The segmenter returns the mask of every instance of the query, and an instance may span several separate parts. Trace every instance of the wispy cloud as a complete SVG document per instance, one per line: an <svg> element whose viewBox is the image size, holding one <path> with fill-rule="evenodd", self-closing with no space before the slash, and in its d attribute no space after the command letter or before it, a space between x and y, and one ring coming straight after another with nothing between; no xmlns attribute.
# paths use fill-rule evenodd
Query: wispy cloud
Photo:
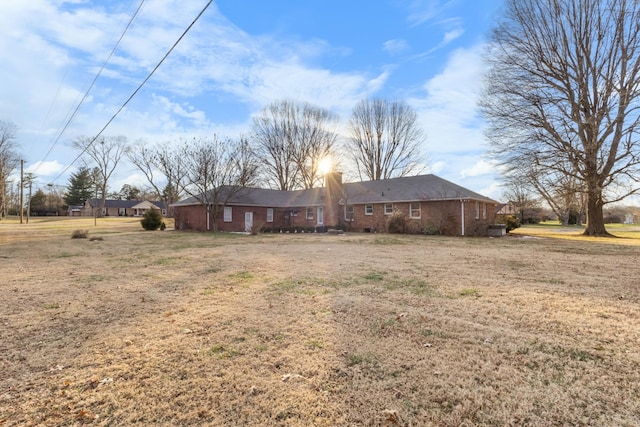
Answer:
<svg viewBox="0 0 640 427"><path fill-rule="evenodd" d="M407 41L402 39L393 39L387 41L383 43L383 50L392 55L396 55L404 53L410 49L409 45Z"/></svg>
<svg viewBox="0 0 640 427"><path fill-rule="evenodd" d="M464 30L462 27L458 27L446 32L445 33L442 41L440 45L438 46L442 46L446 45L455 40L464 34Z"/></svg>
<svg viewBox="0 0 640 427"><path fill-rule="evenodd" d="M441 40L434 46L426 51L417 54L412 57L415 59L424 57L444 48L452 42L457 39L461 37L465 32L460 19L456 18L452 18L446 20L441 23L441 27L443 28L443 34Z"/></svg>
<svg viewBox="0 0 640 427"><path fill-rule="evenodd" d="M416 93L410 100L411 105L416 109L421 123L428 137L425 148L427 154L442 176L478 191L494 180L497 170L495 164L484 157L486 146L484 135L484 123L480 116L477 104L481 93L485 67L482 56L484 45L478 45L468 49L457 49L451 53L442 71L425 82L421 91ZM496 194L481 193L491 196Z"/></svg>
<svg viewBox="0 0 640 427"><path fill-rule="evenodd" d="M444 12L453 5L454 0L442 1L444 0L412 0L409 6L409 13L407 19L412 26L416 26L425 23L441 17Z"/></svg>
<svg viewBox="0 0 640 427"><path fill-rule="evenodd" d="M216 127L203 111L170 101L173 97L225 96L237 103L244 103L252 112L275 99L292 98L310 102L342 112L350 109L355 102L376 92L385 84L391 70L336 72L319 65L324 57L349 54L343 49L336 49L321 39L299 40L282 40L270 35L252 36L234 25L213 5L147 84L136 100L109 129L110 134L124 129L124 123L133 124L132 128L160 132ZM0 71L0 79L5 87L0 104L2 116L17 123L22 131L36 132L32 125L43 121L37 114L48 108L56 93L56 87L60 88L55 107L45 128L58 127L98 70L133 10L108 11L105 7L89 9L90 3L68 4L35 0L28 2L3 2L0 23L8 35L0 39L0 50L7 59ZM90 134L99 129L153 67L198 12L196 5L175 0L149 0L102 75L69 131L69 135Z"/></svg>
<svg viewBox="0 0 640 427"><path fill-rule="evenodd" d="M481 149L484 141L479 113L477 105L481 92L485 69L482 57L483 46L479 45L469 49L458 49L452 52L443 70L426 82L418 96L411 98L411 102L419 113L428 133L434 133L446 139L445 141L435 141L432 150L457 151L461 152ZM432 131L437 128L437 132Z"/></svg>
<svg viewBox="0 0 640 427"><path fill-rule="evenodd" d="M349 61L356 45L335 46L325 39L260 32L258 36L246 31L227 19L213 4L134 99L110 126L106 133L113 135L126 135L131 142L142 138L150 143L213 133L233 137L250 131L251 116L269 102L286 98L309 102L332 110L347 119L354 104L369 96L397 96L399 91L416 110L429 138L425 150L431 162L430 170L451 179L465 171L465 179L485 177L471 175L483 149L482 125L475 107L483 71L479 47L446 52L464 33L463 21L454 15L451 0L408 0L409 4L406 20L412 27L407 34L375 46L392 56L405 55L397 65L384 65L388 58L355 64ZM70 110L80 98L116 41L135 6L129 3L103 2L31 0L27 2L0 2L0 24L4 34L0 41L3 65L0 69L0 117L16 122L27 153L44 152ZM79 134L91 135L100 129L155 65L200 10L201 4L176 0L147 0L142 11L98 80L86 103L50 158L72 159L76 154L68 142ZM438 50L448 61L439 74L421 84L414 79L405 85L402 74L425 75L422 68L417 74L409 68L410 56L423 41L424 55ZM429 41L414 39L420 25L428 26ZM42 162L37 173L57 169L59 162ZM55 99L50 116L43 118Z"/></svg>

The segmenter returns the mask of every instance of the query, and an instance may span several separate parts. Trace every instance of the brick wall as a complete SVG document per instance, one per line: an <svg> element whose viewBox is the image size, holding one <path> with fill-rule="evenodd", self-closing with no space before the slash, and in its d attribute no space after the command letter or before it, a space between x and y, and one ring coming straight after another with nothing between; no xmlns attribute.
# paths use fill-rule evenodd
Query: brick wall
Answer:
<svg viewBox="0 0 640 427"><path fill-rule="evenodd" d="M427 228L444 235L462 235L461 202L455 201L417 202L413 204L414 211L419 207L419 218L409 218L411 203L393 203L393 209L405 215L410 232L421 233ZM273 209L274 221L267 223L267 208L260 207L232 206L232 217L230 222L224 222L224 209L220 209L217 221L219 231L245 231L245 212L252 212L254 225L261 227L285 227L294 226L315 227L317 223L317 207L313 207L313 218L307 218L306 208ZM324 225L334 226L344 222L350 230L358 232L369 231L386 232L389 215L385 213L385 204L373 204L371 213L367 214L365 204L353 205L353 221L345 221L344 205L337 209L337 224L328 223L326 206L324 210ZM479 202L479 212L476 211L476 201L464 201L465 236L486 236L487 225L494 224L496 205L487 203ZM194 206L183 206L175 209L175 227L180 230L189 230L206 231L205 207L196 205Z"/></svg>
<svg viewBox="0 0 640 427"><path fill-rule="evenodd" d="M462 235L462 223L461 218L462 210L460 201L437 201L434 202L393 203L393 210L401 212L405 217L410 232L423 232L427 227L441 234L452 235ZM367 212L365 204L353 205L353 221L345 221L353 231L370 231L387 232L387 222L391 215L385 213L385 204L373 204L369 206L373 209ZM486 203L486 218L484 214L483 202L480 202L480 217L476 219L475 201L466 201L465 206L465 235L485 235L487 226L495 222L495 205ZM410 218L410 207L414 207L414 213L417 217L417 210L419 205L419 218ZM344 218L344 206L342 212Z"/></svg>
<svg viewBox="0 0 640 427"><path fill-rule="evenodd" d="M206 219L205 208L200 205L193 205L191 206L181 206L174 209L174 216L175 226L177 230L183 230L206 231Z"/></svg>

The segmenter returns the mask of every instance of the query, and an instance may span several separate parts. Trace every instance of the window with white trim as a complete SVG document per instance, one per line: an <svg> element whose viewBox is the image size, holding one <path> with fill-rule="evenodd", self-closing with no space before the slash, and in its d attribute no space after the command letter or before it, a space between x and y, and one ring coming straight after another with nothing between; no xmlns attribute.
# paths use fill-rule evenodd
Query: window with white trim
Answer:
<svg viewBox="0 0 640 427"><path fill-rule="evenodd" d="M345 205L345 209L344 207L345 213L345 220L348 221L353 221L354 217L354 206L352 205Z"/></svg>
<svg viewBox="0 0 640 427"><path fill-rule="evenodd" d="M480 204L477 200L475 203L475 219L479 219L480 217Z"/></svg>
<svg viewBox="0 0 640 427"><path fill-rule="evenodd" d="M125 216L126 212L126 208L118 208L118 215L121 216Z"/></svg>
<svg viewBox="0 0 640 427"><path fill-rule="evenodd" d="M386 203L384 206L384 213L385 215L389 215L393 214L393 204L391 203Z"/></svg>
<svg viewBox="0 0 640 427"><path fill-rule="evenodd" d="M372 204L369 204L365 205L365 215L373 215L373 206Z"/></svg>
<svg viewBox="0 0 640 427"><path fill-rule="evenodd" d="M311 220L314 218L314 209L312 208L306 208L306 219Z"/></svg>
<svg viewBox="0 0 640 427"><path fill-rule="evenodd" d="M482 209L483 213L482 212L483 219L486 219L487 217L487 204L485 203L483 203L483 205Z"/></svg>
<svg viewBox="0 0 640 427"><path fill-rule="evenodd" d="M224 222L232 222L232 207L224 207Z"/></svg>
<svg viewBox="0 0 640 427"><path fill-rule="evenodd" d="M267 208L266 213L266 222L273 222L273 208Z"/></svg>
<svg viewBox="0 0 640 427"><path fill-rule="evenodd" d="M410 203L410 218L414 218L419 219L421 216L421 204L418 202L414 202Z"/></svg>

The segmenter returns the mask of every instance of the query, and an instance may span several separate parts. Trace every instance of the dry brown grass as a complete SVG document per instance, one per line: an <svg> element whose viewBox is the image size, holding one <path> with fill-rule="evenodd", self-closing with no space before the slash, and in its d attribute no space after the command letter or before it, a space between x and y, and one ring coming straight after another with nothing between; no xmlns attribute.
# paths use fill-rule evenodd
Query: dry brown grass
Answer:
<svg viewBox="0 0 640 427"><path fill-rule="evenodd" d="M0 222L0 426L119 425L367 426L586 425L638 426L640 418L640 336L638 246L540 238L485 239L378 235L270 235L246 236L142 231L139 222L128 219L97 220L97 226L79 219L33 221L28 225ZM85 229L104 240L70 239L74 229Z"/></svg>

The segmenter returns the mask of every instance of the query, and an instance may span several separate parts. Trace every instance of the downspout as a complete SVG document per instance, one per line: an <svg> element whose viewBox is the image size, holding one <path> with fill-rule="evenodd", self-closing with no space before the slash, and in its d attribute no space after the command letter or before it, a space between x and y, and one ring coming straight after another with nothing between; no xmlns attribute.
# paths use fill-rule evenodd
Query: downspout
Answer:
<svg viewBox="0 0 640 427"><path fill-rule="evenodd" d="M209 231L210 231L210 204L207 204L206 207L206 230Z"/></svg>
<svg viewBox="0 0 640 427"><path fill-rule="evenodd" d="M464 200L462 199L460 199L461 205L461 236L465 236L465 217Z"/></svg>

